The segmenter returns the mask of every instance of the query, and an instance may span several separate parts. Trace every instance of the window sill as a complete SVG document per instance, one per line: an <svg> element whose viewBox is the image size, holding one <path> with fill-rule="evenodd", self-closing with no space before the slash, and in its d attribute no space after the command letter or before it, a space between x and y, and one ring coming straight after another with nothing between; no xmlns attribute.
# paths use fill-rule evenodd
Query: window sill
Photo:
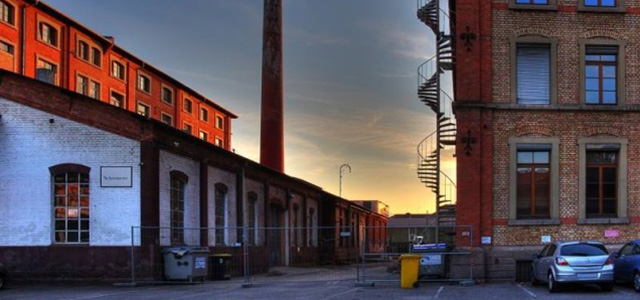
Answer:
<svg viewBox="0 0 640 300"><path fill-rule="evenodd" d="M514 219L510 219L508 222L508 226L521 226L550 225L559 225L560 223L559 219L526 219L522 220Z"/></svg>
<svg viewBox="0 0 640 300"><path fill-rule="evenodd" d="M606 13L617 13L622 14L626 13L626 8L624 7L594 7L578 6L577 12L585 12Z"/></svg>
<svg viewBox="0 0 640 300"><path fill-rule="evenodd" d="M513 3L516 1L510 1L508 6L510 10L523 10L544 11L557 11L557 5L555 4L540 5L530 4L521 4Z"/></svg>
<svg viewBox="0 0 640 300"><path fill-rule="evenodd" d="M628 224L630 223L629 218L589 218L587 219L579 219L577 220L577 224L582 225L605 224Z"/></svg>

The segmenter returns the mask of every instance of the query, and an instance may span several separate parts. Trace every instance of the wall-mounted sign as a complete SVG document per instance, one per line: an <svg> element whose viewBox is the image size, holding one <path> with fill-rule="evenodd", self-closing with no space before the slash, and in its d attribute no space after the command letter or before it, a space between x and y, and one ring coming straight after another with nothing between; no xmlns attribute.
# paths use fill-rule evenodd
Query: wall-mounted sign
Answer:
<svg viewBox="0 0 640 300"><path fill-rule="evenodd" d="M620 233L619 230L605 230L604 234L605 238L615 238L619 237Z"/></svg>
<svg viewBox="0 0 640 300"><path fill-rule="evenodd" d="M543 235L545 236L541 236L541 243L543 244L547 244L551 242L551 236L547 235Z"/></svg>
<svg viewBox="0 0 640 300"><path fill-rule="evenodd" d="M343 237L349 237L351 236L351 232L340 232L340 236Z"/></svg>
<svg viewBox="0 0 640 300"><path fill-rule="evenodd" d="M105 166L101 167L100 183L101 187L132 187L132 183L133 171L131 167Z"/></svg>
<svg viewBox="0 0 640 300"><path fill-rule="evenodd" d="M466 237L470 236L470 232L468 231L462 231L461 234L462 237Z"/></svg>
<svg viewBox="0 0 640 300"><path fill-rule="evenodd" d="M481 243L484 244L491 244L491 236L482 236L481 239Z"/></svg>

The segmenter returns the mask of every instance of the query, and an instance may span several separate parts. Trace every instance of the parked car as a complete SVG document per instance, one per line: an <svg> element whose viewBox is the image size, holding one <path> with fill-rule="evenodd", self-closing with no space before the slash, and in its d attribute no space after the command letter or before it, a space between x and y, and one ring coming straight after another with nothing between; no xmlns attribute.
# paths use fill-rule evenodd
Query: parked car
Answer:
<svg viewBox="0 0 640 300"><path fill-rule="evenodd" d="M628 243L618 252L613 253L614 263L615 279L626 282L632 282L636 292L640 292L640 240L636 240Z"/></svg>
<svg viewBox="0 0 640 300"><path fill-rule="evenodd" d="M614 284L614 269L613 260L602 243L594 241L580 242L578 241L566 242L557 241L548 245L537 255L535 255L532 265L532 284L538 284L546 281L549 291L553 293L558 291L561 284L570 283L594 283L599 284L604 291L612 291Z"/></svg>
<svg viewBox="0 0 640 300"><path fill-rule="evenodd" d="M6 269L2 263L0 263L0 290L4 288L5 284L5 280L6 280L7 273Z"/></svg>

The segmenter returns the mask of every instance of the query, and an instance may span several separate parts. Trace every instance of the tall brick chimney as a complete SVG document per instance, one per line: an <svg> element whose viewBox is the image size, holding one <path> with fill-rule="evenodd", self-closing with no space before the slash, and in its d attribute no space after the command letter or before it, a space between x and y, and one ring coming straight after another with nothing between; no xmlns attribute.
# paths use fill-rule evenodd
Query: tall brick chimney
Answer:
<svg viewBox="0 0 640 300"><path fill-rule="evenodd" d="M283 47L282 42L282 0L264 0L263 50L262 83L261 137L260 156L260 160L261 164L284 173L284 143L283 120L283 62L282 51Z"/></svg>

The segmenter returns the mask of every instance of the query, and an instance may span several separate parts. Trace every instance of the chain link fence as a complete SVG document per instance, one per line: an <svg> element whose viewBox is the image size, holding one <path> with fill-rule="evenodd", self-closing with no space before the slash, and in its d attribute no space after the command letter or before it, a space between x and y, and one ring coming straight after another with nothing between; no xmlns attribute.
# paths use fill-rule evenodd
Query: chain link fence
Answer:
<svg viewBox="0 0 640 300"><path fill-rule="evenodd" d="M195 228L146 227L131 227L131 284L166 282L188 282L208 280L230 280L244 286L292 282L328 282L345 281L357 284L392 283L397 284L400 280L401 268L400 257L405 254L421 254L420 281L472 280L473 259L468 248L454 247L454 241L466 241L471 245L471 226L439 227L439 236L448 235L448 239L435 243L436 227L407 227L399 228L358 226L358 228L342 227L253 227ZM185 267L190 263L194 273L178 281L167 272L173 272L170 267L175 265ZM196 257L191 260L174 262L173 258L192 253Z"/></svg>

